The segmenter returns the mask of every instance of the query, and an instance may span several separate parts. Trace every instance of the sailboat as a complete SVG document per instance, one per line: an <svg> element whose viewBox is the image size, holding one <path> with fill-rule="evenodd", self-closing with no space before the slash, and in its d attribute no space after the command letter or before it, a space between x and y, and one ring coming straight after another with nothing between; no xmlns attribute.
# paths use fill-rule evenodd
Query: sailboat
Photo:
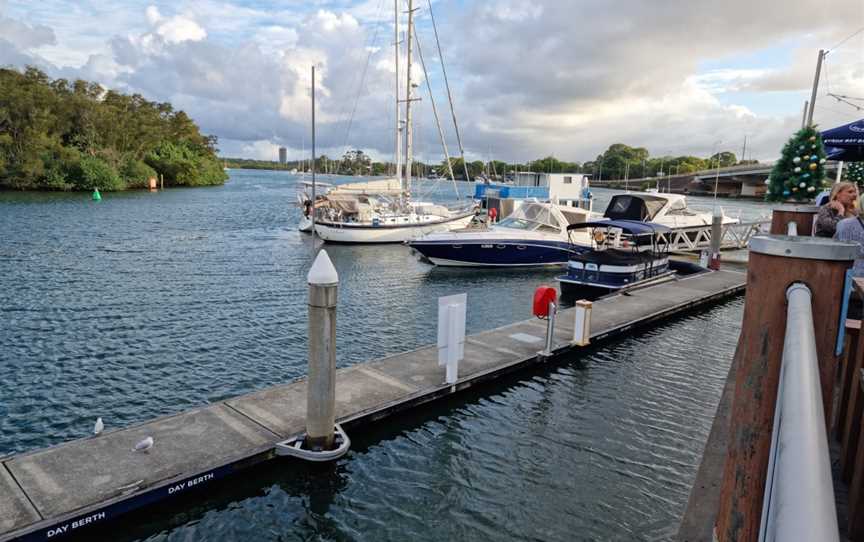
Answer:
<svg viewBox="0 0 864 542"><path fill-rule="evenodd" d="M405 104L404 141L404 173L403 177L399 88L399 44L398 34L399 0L394 0L396 30L395 50L396 60L396 178L336 186L314 204L315 221L314 230L324 241L343 243L396 243L408 241L431 233L466 227L473 220L476 211L474 206L454 209L430 202L411 201L412 159L412 116L413 86L411 82L413 15L413 0L408 0L407 49L407 76Z"/></svg>

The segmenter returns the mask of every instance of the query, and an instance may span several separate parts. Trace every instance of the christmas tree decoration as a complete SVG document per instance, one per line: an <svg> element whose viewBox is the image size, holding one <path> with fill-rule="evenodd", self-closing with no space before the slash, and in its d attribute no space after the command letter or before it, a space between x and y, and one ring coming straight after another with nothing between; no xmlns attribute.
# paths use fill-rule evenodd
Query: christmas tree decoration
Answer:
<svg viewBox="0 0 864 542"><path fill-rule="evenodd" d="M856 183L860 187L864 187L864 162L851 162L845 164L845 178L847 181Z"/></svg>
<svg viewBox="0 0 864 542"><path fill-rule="evenodd" d="M793 135L783 148L781 157L775 164L769 177L766 199L770 201L782 201L791 198L798 201L804 201L812 198L814 192L821 191L824 185L824 175L825 154L819 133L812 125L800 130Z"/></svg>

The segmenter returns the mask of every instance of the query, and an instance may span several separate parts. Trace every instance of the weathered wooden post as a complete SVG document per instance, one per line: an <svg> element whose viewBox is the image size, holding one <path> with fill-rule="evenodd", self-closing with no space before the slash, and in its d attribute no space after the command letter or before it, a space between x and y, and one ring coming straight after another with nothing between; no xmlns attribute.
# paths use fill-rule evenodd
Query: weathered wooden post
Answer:
<svg viewBox="0 0 864 542"><path fill-rule="evenodd" d="M859 249L858 245L814 237L793 237L782 235L756 236L751 240L744 313L741 333L733 362L736 372L728 444L715 531L716 539L722 542L756 541L758 537L771 441L777 392L786 327L786 290L794 281L806 284L813 293L813 320L818 326L816 341L824 411L827 427L831 418L834 369L836 365L835 348L846 271L851 265Z"/></svg>
<svg viewBox="0 0 864 542"><path fill-rule="evenodd" d="M811 236L815 217L819 210L819 206L799 206L789 209L774 209L772 212L772 221L770 229L770 234L782 235L786 234L788 230L788 225L791 221L796 223L797 235L804 236Z"/></svg>
<svg viewBox="0 0 864 542"><path fill-rule="evenodd" d="M326 251L322 249L318 254L308 274L309 293L308 306L309 362L308 373L306 437L305 448L313 450L328 450L333 447L335 422L336 318L338 275L329 258Z"/></svg>
<svg viewBox="0 0 864 542"><path fill-rule="evenodd" d="M715 270L719 270L721 256L720 252L721 248L723 234L722 229L722 215L718 209L715 209L712 218L710 253L709 268Z"/></svg>

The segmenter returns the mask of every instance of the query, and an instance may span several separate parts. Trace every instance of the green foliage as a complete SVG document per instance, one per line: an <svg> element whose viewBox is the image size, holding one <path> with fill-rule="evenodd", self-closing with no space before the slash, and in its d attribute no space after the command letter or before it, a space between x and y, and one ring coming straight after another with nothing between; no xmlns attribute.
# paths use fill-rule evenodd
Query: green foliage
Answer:
<svg viewBox="0 0 864 542"><path fill-rule="evenodd" d="M147 181L151 178L158 178L157 172L143 161L134 159L132 156L128 156L121 165L120 172L121 177L126 183L128 187L143 188L148 186Z"/></svg>
<svg viewBox="0 0 864 542"><path fill-rule="evenodd" d="M188 151L189 163L181 184L190 185L222 183L226 177L215 155L215 138L202 135L192 120L182 111L174 111L170 104L150 102L139 95L126 95L107 89L96 83L83 81L52 80L32 66L23 72L0 68L0 188L65 190L72 189L90 190L96 185L102 190L117 190L129 186L143 186L142 176L159 173L143 163L145 159L167 142ZM173 184L166 175L166 184Z"/></svg>
<svg viewBox="0 0 864 542"><path fill-rule="evenodd" d="M176 143L168 141L163 141L144 158L146 165L163 175L166 183L182 186L198 186L222 184L227 176L224 172L221 163L213 156L208 156L204 150L187 141Z"/></svg>
<svg viewBox="0 0 864 542"><path fill-rule="evenodd" d="M811 125L796 132L783 148L782 154L770 173L768 190L765 198L770 201L782 201L790 199L801 201L813 198L824 186L824 173L825 153L822 143L820 133Z"/></svg>
<svg viewBox="0 0 864 542"><path fill-rule="evenodd" d="M718 161L719 158L719 167L729 167L738 164L737 156L732 152L726 151L722 152L716 153L708 159L708 168L717 167Z"/></svg>
<svg viewBox="0 0 864 542"><path fill-rule="evenodd" d="M855 182L859 187L859 189L864 188L864 162L851 162L845 165L845 179L850 182Z"/></svg>
<svg viewBox="0 0 864 542"><path fill-rule="evenodd" d="M79 174L73 177L73 186L78 189L85 190L90 190L97 188L101 191L113 191L124 190L126 186L115 169L109 164L100 158L92 156L83 156L78 165Z"/></svg>

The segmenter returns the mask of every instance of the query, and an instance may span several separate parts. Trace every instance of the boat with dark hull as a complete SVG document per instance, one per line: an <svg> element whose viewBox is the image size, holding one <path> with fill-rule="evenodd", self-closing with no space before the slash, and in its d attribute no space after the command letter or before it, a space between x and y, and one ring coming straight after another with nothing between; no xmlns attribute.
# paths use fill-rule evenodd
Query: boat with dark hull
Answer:
<svg viewBox="0 0 864 542"><path fill-rule="evenodd" d="M591 230L592 250L573 252L568 261L566 274L557 277L563 298L592 300L607 294L673 279L676 273L675 266L670 264L667 240L670 228L660 224L630 220L619 220L591 221L568 226L568 231L575 232Z"/></svg>
<svg viewBox="0 0 864 542"><path fill-rule="evenodd" d="M565 264L574 250L587 250L589 242L586 232L575 232L568 235L567 226L591 219L591 212L581 208L550 203L526 202L516 209L513 214L488 228L463 229L431 234L408 242L409 246L430 263L439 266L474 267L527 267Z"/></svg>

